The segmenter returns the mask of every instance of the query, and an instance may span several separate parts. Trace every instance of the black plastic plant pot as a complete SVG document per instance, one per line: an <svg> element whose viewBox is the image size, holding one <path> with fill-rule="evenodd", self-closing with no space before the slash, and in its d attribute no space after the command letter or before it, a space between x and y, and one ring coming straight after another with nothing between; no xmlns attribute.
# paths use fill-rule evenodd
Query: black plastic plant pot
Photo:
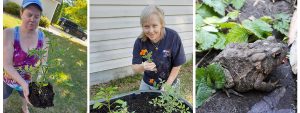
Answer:
<svg viewBox="0 0 300 113"><path fill-rule="evenodd" d="M36 82L31 82L29 85L29 100L31 104L35 107L42 108L50 107L54 106L53 102L55 93L53 92L53 88L51 84L49 83L45 86L41 86L39 87Z"/></svg>
<svg viewBox="0 0 300 113"><path fill-rule="evenodd" d="M163 108L156 106L156 107L149 103L151 100L161 95L161 92L159 91L154 91L150 90L152 91L139 91L131 92L126 94L122 94L114 97L110 100L111 103L119 99L120 99L127 102L128 108L127 110L130 112L141 113L160 113L164 112L164 108ZM95 101L91 101L90 104L90 113L108 113L108 108L105 106L104 106L99 109L93 109L93 104L94 106ZM193 113L193 110L191 104L190 104L185 100L181 98L178 99L181 100L185 106L189 108L189 112ZM112 105L111 110L115 110L116 105ZM104 101L104 100L98 100L98 102L106 103ZM181 113L179 112L172 112L175 113Z"/></svg>

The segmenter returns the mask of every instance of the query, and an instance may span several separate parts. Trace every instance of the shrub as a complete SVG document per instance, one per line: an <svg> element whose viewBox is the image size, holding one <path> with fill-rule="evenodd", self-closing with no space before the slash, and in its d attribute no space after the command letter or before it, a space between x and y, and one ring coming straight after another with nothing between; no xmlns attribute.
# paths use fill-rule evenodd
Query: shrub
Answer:
<svg viewBox="0 0 300 113"><path fill-rule="evenodd" d="M20 16L20 9L21 9L19 5L13 2L6 2L8 3L4 6L3 10L8 13L14 15L18 17Z"/></svg>
<svg viewBox="0 0 300 113"><path fill-rule="evenodd" d="M48 28L50 25L50 20L45 16L41 16L40 23L39 21L39 26L46 28Z"/></svg>

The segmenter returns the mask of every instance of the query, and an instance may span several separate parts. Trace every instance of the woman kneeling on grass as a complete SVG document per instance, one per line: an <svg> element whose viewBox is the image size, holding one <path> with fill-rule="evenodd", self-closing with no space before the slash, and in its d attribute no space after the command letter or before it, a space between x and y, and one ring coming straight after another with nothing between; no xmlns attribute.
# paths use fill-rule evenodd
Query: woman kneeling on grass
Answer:
<svg viewBox="0 0 300 113"><path fill-rule="evenodd" d="M176 88L179 88L179 81L177 78L181 65L185 63L186 61L185 55L182 43L180 38L177 32L169 28L165 28L164 14L162 10L157 6L151 5L146 7L142 12L140 19L140 23L142 28L142 32L140 36L136 40L134 45L133 52L132 67L134 71L140 73L144 73L144 75L140 85L140 90L151 90L155 89L154 85L158 83L165 82L169 85L171 85Z"/></svg>
<svg viewBox="0 0 300 113"><path fill-rule="evenodd" d="M31 81L31 77L30 73L24 71L24 67L29 66L33 66L37 64L38 58L29 55L28 50L39 49L46 49L46 39L42 31L38 30L38 27L42 12L42 6L40 0L23 0L22 4L22 8L20 12L21 21L22 21L21 25L14 28L9 28L4 30L4 44L3 48L4 48L3 54L4 58L3 60L4 68L4 72L3 74L4 78L3 89L3 93L4 105L6 105L8 97L11 95L13 90L17 90L22 98L22 112L28 113L29 112L28 108L27 103L31 104L28 99L29 91L29 84ZM41 61L44 62L46 61Z"/></svg>

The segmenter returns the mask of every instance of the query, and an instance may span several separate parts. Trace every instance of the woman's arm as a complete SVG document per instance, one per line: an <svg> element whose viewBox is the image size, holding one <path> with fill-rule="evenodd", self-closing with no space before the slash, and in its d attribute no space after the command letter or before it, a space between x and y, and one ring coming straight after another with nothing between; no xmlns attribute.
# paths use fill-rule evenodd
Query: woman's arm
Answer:
<svg viewBox="0 0 300 113"><path fill-rule="evenodd" d="M134 71L134 72L139 73L143 73L145 71L143 65L144 64L134 64L133 63L132 68Z"/></svg>
<svg viewBox="0 0 300 113"><path fill-rule="evenodd" d="M29 90L28 85L25 80L24 80L13 66L13 53L14 49L13 45L14 41L13 34L13 29L5 29L3 33L4 34L4 38L3 43L4 43L3 50L3 65L4 69L7 74L8 77L14 80L19 84L20 84L23 89L24 96L27 101L29 102L28 100Z"/></svg>
<svg viewBox="0 0 300 113"><path fill-rule="evenodd" d="M180 66L174 67L172 69L168 78L167 82L165 82L169 85L173 85L172 84L177 77L181 67L181 64Z"/></svg>

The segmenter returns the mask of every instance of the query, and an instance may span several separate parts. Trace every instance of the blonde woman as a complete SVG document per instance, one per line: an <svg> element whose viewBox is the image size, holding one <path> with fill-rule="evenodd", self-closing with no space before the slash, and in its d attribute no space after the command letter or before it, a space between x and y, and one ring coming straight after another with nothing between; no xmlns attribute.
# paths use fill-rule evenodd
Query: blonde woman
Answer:
<svg viewBox="0 0 300 113"><path fill-rule="evenodd" d="M142 32L140 36L136 39L133 50L132 67L135 72L142 73L144 74L140 86L140 90L151 90L156 89L152 86L156 83L160 83L164 81L165 83L173 86L178 88L179 81L177 78L181 65L185 63L186 61L185 55L182 43L180 38L177 32L169 28L165 28L164 12L158 6L154 5L149 5L144 8L140 17L140 24L142 28ZM152 51L151 62L147 59L142 57L143 56Z"/></svg>

